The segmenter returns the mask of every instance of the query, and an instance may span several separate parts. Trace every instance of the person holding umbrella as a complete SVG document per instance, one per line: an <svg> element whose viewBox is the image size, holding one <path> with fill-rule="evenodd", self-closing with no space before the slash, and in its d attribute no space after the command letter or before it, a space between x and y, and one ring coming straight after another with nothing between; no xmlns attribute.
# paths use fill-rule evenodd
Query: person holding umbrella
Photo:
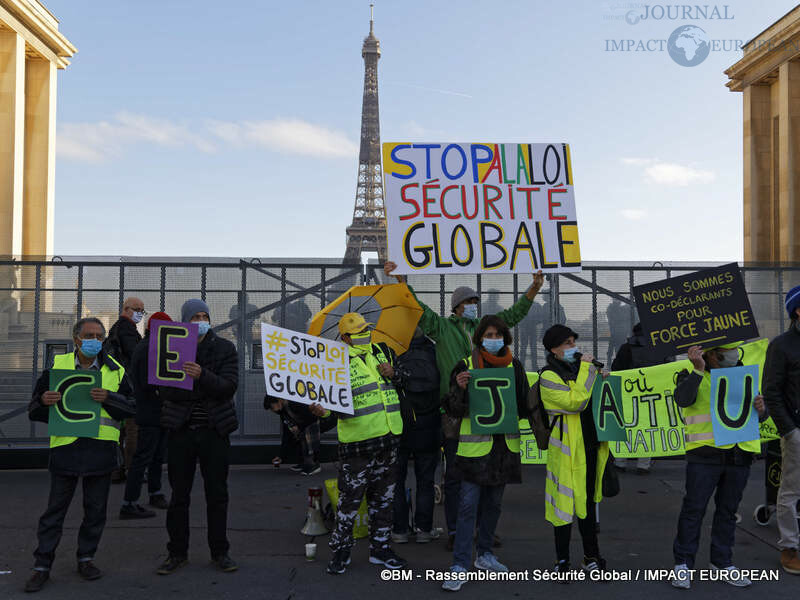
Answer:
<svg viewBox="0 0 800 600"><path fill-rule="evenodd" d="M403 429L399 397L395 386L398 382L395 353L385 344L372 343L370 325L360 313L350 312L342 315L338 323L338 330L342 340L349 346L350 376L354 415L338 414L339 497L335 528L328 543L334 555L327 566L327 573L334 575L344 573L351 560L350 555L354 544L353 527L362 498L366 494L369 516L370 544L370 563L383 565L390 569L402 569L408 564L390 548L396 466L399 442ZM310 404L312 413L320 418L328 412L318 403Z"/></svg>
<svg viewBox="0 0 800 600"><path fill-rule="evenodd" d="M443 402L450 389L450 374L458 363L470 356L472 349L472 340L479 322L478 317L479 294L471 288L463 286L456 288L451 295L451 314L444 318L424 304L415 294L413 288L408 286L423 311L418 324L424 333L436 342L436 357L440 378L440 398ZM444 445L446 465L444 492L445 514L448 532L447 550L452 550L455 538L458 513L460 477L454 466L458 442L458 429L460 421L445 417L443 421L445 441ZM533 277L533 281L523 296L508 309L498 312L497 316L511 329L523 320L530 310L535 297L543 285L544 277L540 269ZM388 261L384 265L384 272L387 277L397 268L396 262ZM405 283L407 278L402 275L394 275L398 282Z"/></svg>

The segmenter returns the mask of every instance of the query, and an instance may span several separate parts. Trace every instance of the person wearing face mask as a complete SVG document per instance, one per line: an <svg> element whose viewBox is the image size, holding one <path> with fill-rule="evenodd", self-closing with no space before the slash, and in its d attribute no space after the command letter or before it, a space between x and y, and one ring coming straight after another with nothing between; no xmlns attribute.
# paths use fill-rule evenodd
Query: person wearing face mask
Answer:
<svg viewBox="0 0 800 600"><path fill-rule="evenodd" d="M451 315L443 317L429 307L416 296L413 288L408 286L423 311L418 324L422 331L436 343L436 359L440 377L439 393L442 403L450 388L450 374L455 366L470 355L472 348L471 340L478 324L479 294L467 285L456 288L451 295ZM447 550L453 549L458 511L460 476L454 465L456 454L459 422L443 416L444 447L446 465L444 491L445 514L448 532ZM523 320L530 310L535 297L543 285L544 276L539 270L533 277L533 281L522 297L511 307L496 314L509 328L513 328ZM397 268L396 262L388 261L384 265L384 272L387 277ZM394 275L398 282L406 283L406 276Z"/></svg>
<svg viewBox="0 0 800 600"><path fill-rule="evenodd" d="M688 589L691 584L690 570L694 569L695 557L698 547L703 518L710 498L714 495L716 507L711 529L710 566L712 570L726 570L731 574L721 580L738 587L748 587L752 582L733 565L733 548L735 539L736 513L747 482L753 457L760 451L760 439L721 446L715 445L711 420L710 373L713 369L739 366L739 342L709 349L704 352L699 345L688 349L688 357L694 368L693 372L683 371L677 376L674 400L681 410L685 425L686 473L685 493L678 521L677 532L673 545L674 565L671 582L674 587ZM761 422L768 417L762 395L757 395L752 402Z"/></svg>
<svg viewBox="0 0 800 600"><path fill-rule="evenodd" d="M38 546L34 553L35 560L34 573L25 585L25 592L38 592L49 579L49 574L62 533L63 523L79 481L82 480L84 516L78 534L77 558L79 575L86 580L96 580L103 574L94 564L94 558L104 529L112 471L117 465L117 448L121 421L135 414L133 391L124 367L114 358L101 350L106 328L97 318L85 318L79 320L71 329L76 351L54 357L52 368L62 370L91 370L100 372L102 387L90 389L91 399L101 404L99 432L95 437L50 436L49 470L51 482L47 509L38 521ZM28 410L30 420L47 423L49 419L49 408L61 401L61 393L50 390L49 379L50 371L46 368L37 381Z"/></svg>
<svg viewBox="0 0 800 600"><path fill-rule="evenodd" d="M135 420L138 430L136 449L127 477L123 503L120 509L120 519L138 519L155 517L156 513L141 506L138 502L146 470L148 475L149 504L152 508L167 509L168 503L161 489L163 461L166 450L166 431L160 427L161 402L159 387L148 383L148 369L151 321L171 321L170 316L163 312L156 312L148 319L143 340L138 344L133 356L130 373L137 401L136 416Z"/></svg>
<svg viewBox="0 0 800 600"><path fill-rule="evenodd" d="M339 413L337 426L339 467L338 485L339 493L335 528L330 537L329 546L333 555L326 568L328 575L343 574L351 561L351 550L354 544L353 527L361 501L365 494L369 515L369 563L382 565L389 569L403 569L408 563L396 554L390 546L397 457L403 426L398 388L401 384L395 353L385 343L373 343L369 323L356 311L342 316L338 324L339 336L349 347L350 381L354 413L350 415ZM329 413L318 403L312 403L309 408L316 417L326 417Z"/></svg>
<svg viewBox="0 0 800 600"><path fill-rule="evenodd" d="M800 286L795 286L786 295L784 304L791 322L788 330L771 341L766 354L763 379L763 386L765 402L781 437L781 479L776 505L776 515L780 538L777 543L781 551L780 561L783 569L789 574L800 575L800 557L797 552L800 542L797 505L800 500Z"/></svg>
<svg viewBox="0 0 800 600"><path fill-rule="evenodd" d="M565 325L557 324L548 329L543 336L543 345L547 353L546 366L540 374L540 387L541 401L551 421L552 429L548 447L545 489L545 517L554 527L555 544L557 561L554 569L558 574L570 572L570 541L572 524L577 519L584 552L581 568L586 572L606 569L606 561L601 557L598 543L595 505L602 500L602 480L609 453L608 442L598 442L591 404L592 389L599 373L590 354L580 354L576 344L578 334Z"/></svg>
<svg viewBox="0 0 800 600"><path fill-rule="evenodd" d="M506 323L495 314L482 317L472 338L476 348L467 359L458 363L451 373L449 392L445 397L444 408L448 415L459 420L460 424L455 463L461 475L459 504L451 574L466 574L472 563L473 535L477 526L476 558L473 565L478 569L505 573L509 569L499 561L492 551L494 533L501 513L502 498L506 484L521 483L520 432L490 435L476 435L471 432L468 386L472 369L495 368L508 368L514 371L517 410L520 419L530 417L526 401L529 390L527 377L523 367L511 354L512 336ZM443 589L458 592L466 579L455 577L444 582Z"/></svg>
<svg viewBox="0 0 800 600"><path fill-rule="evenodd" d="M111 327L103 344L103 348L106 353L111 355L122 364L125 369L130 370L135 349L142 338L137 327L147 313L142 300L135 297L129 297L124 300L119 318ZM121 435L120 444L124 459L123 464L112 475L112 483L123 483L126 479L127 471L131 466L136 449L138 433L138 427L134 419L127 419L123 425L123 431Z"/></svg>
<svg viewBox="0 0 800 600"><path fill-rule="evenodd" d="M200 299L186 300L181 309L181 321L197 323L199 332L196 360L184 362L183 371L193 380L193 389L188 390L171 387L159 387L159 394L162 401L161 426L168 430L167 452L168 472L172 495L167 514L166 524L169 537L167 558L155 571L161 575L171 574L188 562L189 526L189 508L192 486L198 461L203 479L207 511L208 541L212 562L223 572L233 572L239 568L229 555L229 542L227 538L228 489L227 482L229 466L230 434L239 427L233 398L238 385L238 353L233 343L216 335L211 328L209 306Z"/></svg>

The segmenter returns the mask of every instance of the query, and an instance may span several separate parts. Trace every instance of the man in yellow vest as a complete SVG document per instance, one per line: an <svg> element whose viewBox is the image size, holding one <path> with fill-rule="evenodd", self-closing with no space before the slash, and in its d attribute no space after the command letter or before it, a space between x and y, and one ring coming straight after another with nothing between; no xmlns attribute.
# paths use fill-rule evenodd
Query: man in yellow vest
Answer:
<svg viewBox="0 0 800 600"><path fill-rule="evenodd" d="M711 419L710 371L717 368L728 368L740 365L738 348L739 342L712 348L703 353L700 346L692 346L687 354L694 368L693 372L685 371L678 375L674 398L681 410L685 426L686 470L686 490L679 517L677 534L673 544L674 566L671 583L674 587L686 589L690 588L703 518L710 498L714 494L716 506L711 531L710 566L712 570L720 570L720 580L738 587L750 586L752 582L733 565L732 556L735 538L736 514L749 474L754 455L760 451L760 441L756 440L721 446L715 444ZM763 396L754 397L753 404L762 420L767 417Z"/></svg>
<svg viewBox="0 0 800 600"><path fill-rule="evenodd" d="M392 509L396 476L395 472L400 438L403 426L398 395L395 385L398 381L394 366L396 358L394 353L386 344L372 344L370 326L360 314L354 312L343 315L338 326L341 339L349 345L350 377L354 415L340 414L338 422L339 494L335 529L328 544L334 554L326 569L331 575L344 573L351 560L350 555L353 544L353 527L360 503L366 492L370 535L370 563L393 569L402 569L408 564L390 549L390 535L393 518ZM318 416L325 416L326 412L320 404L311 404L311 411Z"/></svg>
<svg viewBox="0 0 800 600"><path fill-rule="evenodd" d="M90 389L91 398L101 404L99 434L94 438L83 437L51 436L49 463L51 482L48 505L38 524L38 546L34 553L35 561L34 572L24 588L26 592L39 591L49 578L49 573L62 532L63 523L78 483L82 479L84 515L78 535L77 559L79 576L87 580L96 580L103 574L94 564L94 556L104 529L112 469L117 467L117 448L121 421L135 415L135 402L132 388L121 364L101 349L106 333L103 323L95 318L83 318L73 326L72 335L76 350L72 353L56 356L52 368L60 370L95 370L101 373L102 387ZM29 407L29 419L48 423L50 406L57 404L61 399L61 393L49 390L49 370L44 370L37 383Z"/></svg>

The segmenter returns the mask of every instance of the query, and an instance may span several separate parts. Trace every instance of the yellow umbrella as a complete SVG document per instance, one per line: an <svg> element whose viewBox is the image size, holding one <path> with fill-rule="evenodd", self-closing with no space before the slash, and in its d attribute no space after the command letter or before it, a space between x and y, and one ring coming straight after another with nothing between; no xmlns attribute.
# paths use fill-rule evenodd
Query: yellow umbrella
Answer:
<svg viewBox="0 0 800 600"><path fill-rule="evenodd" d="M308 330L309 334L339 340L338 322L343 315L350 312L356 312L362 315L367 322L374 324L372 342L384 342L399 355L407 350L418 322L423 311L405 283L388 285L355 286L326 306L313 317Z"/></svg>

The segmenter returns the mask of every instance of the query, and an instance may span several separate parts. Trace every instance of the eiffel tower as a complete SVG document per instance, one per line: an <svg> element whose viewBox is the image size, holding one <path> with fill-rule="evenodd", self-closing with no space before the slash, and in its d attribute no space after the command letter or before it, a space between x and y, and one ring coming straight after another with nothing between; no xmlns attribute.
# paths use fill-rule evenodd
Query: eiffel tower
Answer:
<svg viewBox="0 0 800 600"><path fill-rule="evenodd" d="M379 258L383 263L387 258L387 242L381 160L377 67L380 54L380 44L373 31L373 5L370 5L370 34L364 39L362 51L365 67L358 176L358 180L352 224L346 229L347 239L345 262L352 263L360 263L362 252L369 251L377 252Z"/></svg>

